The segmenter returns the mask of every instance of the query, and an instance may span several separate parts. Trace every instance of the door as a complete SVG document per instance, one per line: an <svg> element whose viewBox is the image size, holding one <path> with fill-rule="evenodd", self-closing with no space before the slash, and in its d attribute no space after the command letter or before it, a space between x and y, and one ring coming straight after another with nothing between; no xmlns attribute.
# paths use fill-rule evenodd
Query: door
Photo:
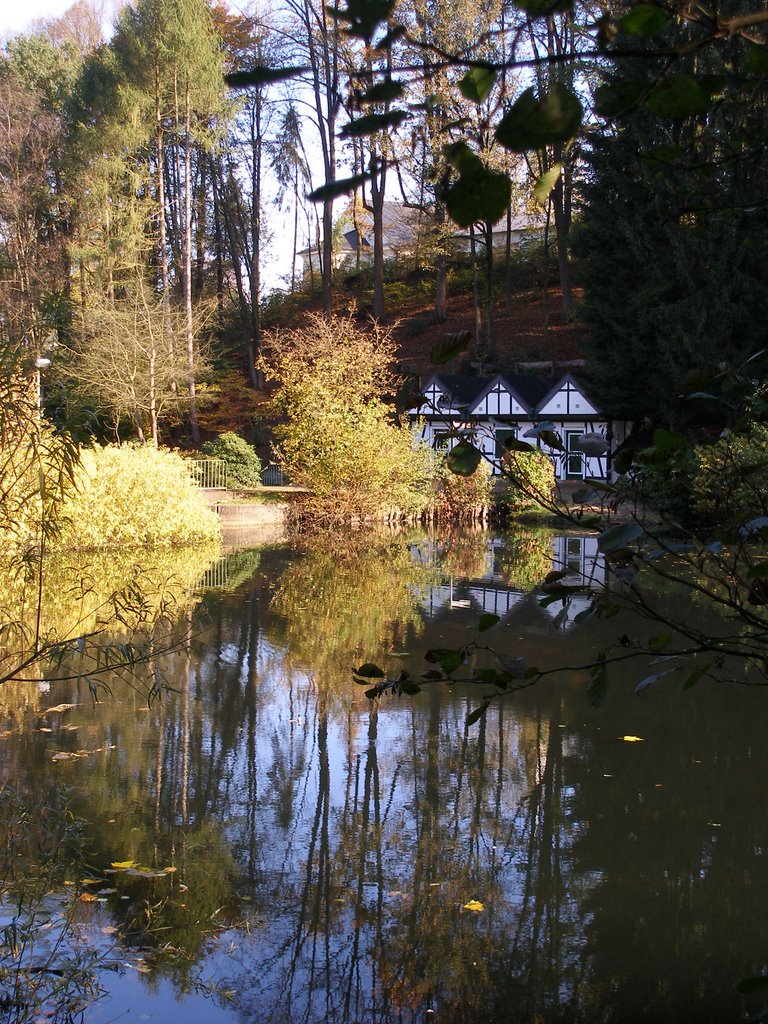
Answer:
<svg viewBox="0 0 768 1024"><path fill-rule="evenodd" d="M584 459L584 454L573 446L576 439L582 436L583 431L565 431L566 448L565 459L565 475L566 479L583 479L585 474Z"/></svg>

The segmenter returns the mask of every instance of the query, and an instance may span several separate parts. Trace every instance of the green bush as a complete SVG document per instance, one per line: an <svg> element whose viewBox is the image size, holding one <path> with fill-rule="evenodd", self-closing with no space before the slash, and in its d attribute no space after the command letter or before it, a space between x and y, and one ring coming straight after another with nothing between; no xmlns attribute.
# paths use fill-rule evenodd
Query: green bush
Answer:
<svg viewBox="0 0 768 1024"><path fill-rule="evenodd" d="M542 506L542 501L550 501L556 485L554 466L551 459L542 451L537 450L529 452L510 451L501 458L502 479L507 483L503 490L499 491L497 499L497 509L511 515L515 515L540 510Z"/></svg>
<svg viewBox="0 0 768 1024"><path fill-rule="evenodd" d="M97 447L83 451L76 475L76 484L62 502L60 510L61 527L60 546L64 548L93 549L196 544L219 538L219 518L206 504L202 493L192 482L188 466L178 453L151 447L117 446Z"/></svg>
<svg viewBox="0 0 768 1024"><path fill-rule="evenodd" d="M754 423L748 435L732 434L709 445L700 445L694 450L698 465L691 482L691 504L698 521L703 525L728 530L756 517L768 515L768 427Z"/></svg>
<svg viewBox="0 0 768 1024"><path fill-rule="evenodd" d="M444 458L436 467L436 491L433 508L436 518L458 521L477 519L481 509L488 509L492 504L493 481L490 466L484 459L473 474L467 477L453 473L446 467Z"/></svg>
<svg viewBox="0 0 768 1024"><path fill-rule="evenodd" d="M327 319L315 314L307 316L305 329L273 334L261 363L266 376L277 384L272 409L277 420L275 452L291 479L311 492L296 513L321 521L333 521L419 515L431 498L430 453L424 446L414 447L411 427L395 425L393 409L387 399L400 385L390 368L397 354L390 330L376 325L363 329L352 316Z"/></svg>
<svg viewBox="0 0 768 1024"><path fill-rule="evenodd" d="M230 431L222 434L214 440L204 443L203 448L204 453L210 457L223 461L227 467L227 480L229 485L251 488L260 486L261 482L260 473L262 468L260 459L251 445L236 433Z"/></svg>

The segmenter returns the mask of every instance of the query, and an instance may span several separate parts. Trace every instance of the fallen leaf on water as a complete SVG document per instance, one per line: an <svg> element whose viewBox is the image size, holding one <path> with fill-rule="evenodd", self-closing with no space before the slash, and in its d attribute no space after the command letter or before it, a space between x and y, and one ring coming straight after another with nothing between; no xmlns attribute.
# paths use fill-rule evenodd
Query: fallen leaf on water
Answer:
<svg viewBox="0 0 768 1024"><path fill-rule="evenodd" d="M162 869L166 874L176 872L178 869L174 866L169 866Z"/></svg>
<svg viewBox="0 0 768 1024"><path fill-rule="evenodd" d="M63 703L44 710L40 713L45 714L62 712L76 707L76 704Z"/></svg>
<svg viewBox="0 0 768 1024"><path fill-rule="evenodd" d="M476 899L472 899L463 905L463 909L475 912L480 912L484 910L484 904Z"/></svg>
<svg viewBox="0 0 768 1024"><path fill-rule="evenodd" d="M136 862L133 860L127 860L120 862L112 862L110 867L117 869L126 869L130 868L134 866Z"/></svg>
<svg viewBox="0 0 768 1024"><path fill-rule="evenodd" d="M643 738L638 736L630 735L627 735L620 737L622 741L630 743L643 742Z"/></svg>
<svg viewBox="0 0 768 1024"><path fill-rule="evenodd" d="M105 926L100 929L102 934L108 935L112 935L117 933L119 929L117 927L109 925L111 926Z"/></svg>
<svg viewBox="0 0 768 1024"><path fill-rule="evenodd" d="M90 893L83 893L77 898L82 902L90 903L99 901L98 897Z"/></svg>

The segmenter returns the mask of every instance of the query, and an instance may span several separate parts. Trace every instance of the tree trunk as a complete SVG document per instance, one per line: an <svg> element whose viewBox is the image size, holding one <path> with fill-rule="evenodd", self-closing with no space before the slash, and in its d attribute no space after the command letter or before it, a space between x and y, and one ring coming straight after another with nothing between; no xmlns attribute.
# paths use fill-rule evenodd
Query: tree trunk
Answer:
<svg viewBox="0 0 768 1024"><path fill-rule="evenodd" d="M183 250L183 290L185 318L188 378L189 412L191 438L194 445L200 445L200 434L197 411L195 368L195 347L192 298L192 268L193 250L192 223L191 138L191 104L189 83L187 80L185 88L185 122L184 167L184 217Z"/></svg>

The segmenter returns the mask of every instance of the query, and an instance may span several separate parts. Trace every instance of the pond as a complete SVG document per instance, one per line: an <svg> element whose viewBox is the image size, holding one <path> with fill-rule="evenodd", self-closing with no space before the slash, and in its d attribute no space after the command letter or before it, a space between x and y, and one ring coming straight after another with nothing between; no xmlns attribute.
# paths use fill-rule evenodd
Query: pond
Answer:
<svg viewBox="0 0 768 1024"><path fill-rule="evenodd" d="M613 674L603 706L588 703L586 662L627 625L617 618L574 627L555 622L557 608L543 608L533 586L554 564L600 575L593 539L528 531L508 534L389 534L346 540L334 538L234 552L209 569L193 612L194 640L159 666L174 690L157 702L116 684L112 697L94 704L86 685L75 682L7 688L0 742L8 819L10 793L56 828L57 807L86 822L79 865L51 878L40 912L39 949L28 951L27 964L95 956L107 967L91 977L104 996L87 993L59 1013L59 1020L199 1022L439 1022L445 1024L741 1020L762 1010L764 995L737 993L737 982L767 970L768 833L764 694L759 689L703 683L689 692L664 680L635 697L641 664ZM494 701L479 723L465 724L483 691L467 686L425 685L419 694L370 701L350 670L365 660L418 676L429 648L455 646L474 636L481 612L494 612L502 621L486 636L501 656L563 669L535 686ZM37 1019L28 1008L0 999L0 1020ZM44 844L37 874L67 851ZM68 918L72 929L58 948L58 922Z"/></svg>

